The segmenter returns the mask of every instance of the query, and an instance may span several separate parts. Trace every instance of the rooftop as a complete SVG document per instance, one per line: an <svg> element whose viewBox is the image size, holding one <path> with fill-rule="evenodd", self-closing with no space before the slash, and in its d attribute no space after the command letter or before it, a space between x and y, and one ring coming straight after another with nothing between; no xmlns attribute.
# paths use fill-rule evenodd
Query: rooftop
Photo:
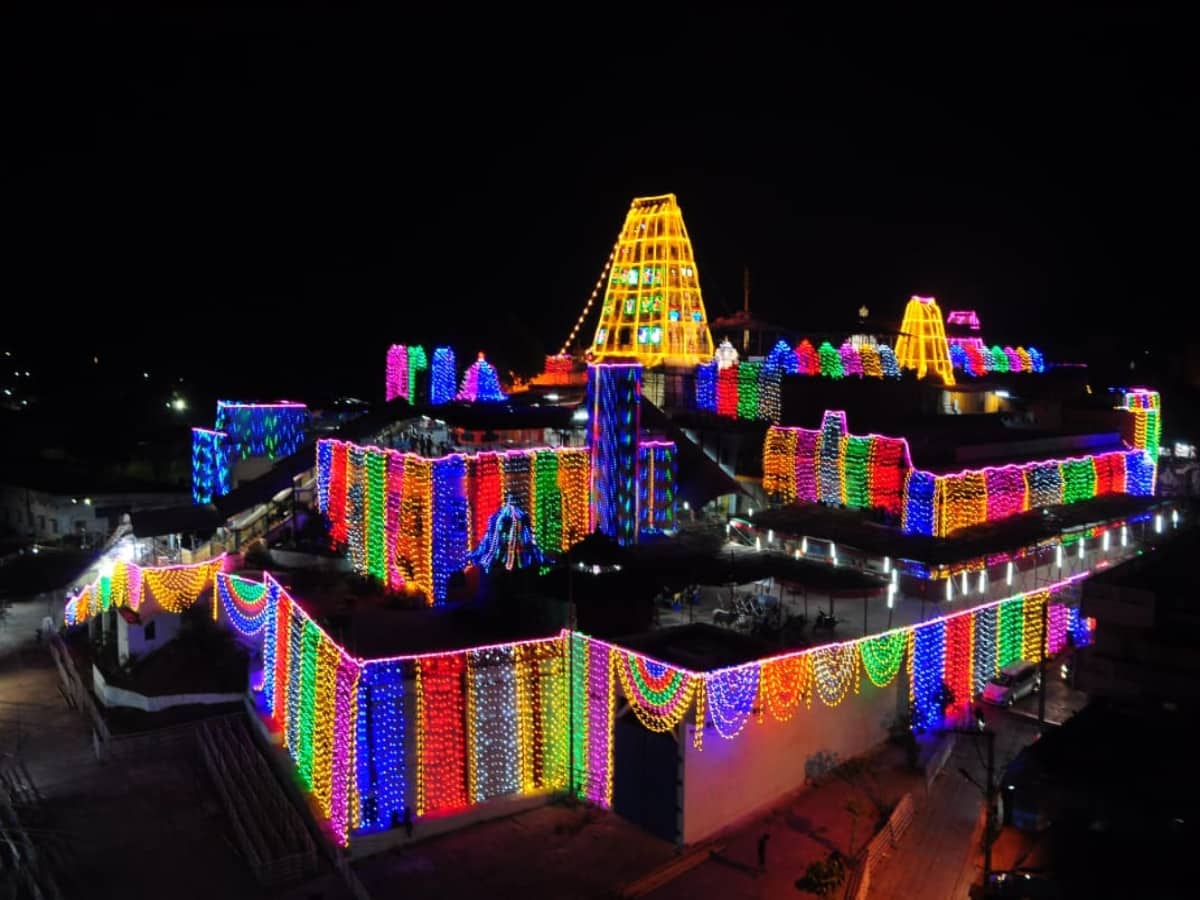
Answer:
<svg viewBox="0 0 1200 900"><path fill-rule="evenodd" d="M557 625L539 626L508 619L475 606L426 607L419 599L390 594L374 583L348 574L302 570L280 571L273 567L271 573L299 605L340 645L353 655L366 659L470 648L485 644L555 636L561 631ZM253 578L259 573L239 573Z"/></svg>
<svg viewBox="0 0 1200 900"><path fill-rule="evenodd" d="M1071 529L1079 529L1138 514L1161 502L1161 498L1108 495L1077 503L1034 510L996 522L970 527L944 539L903 533L900 529L872 520L870 511L828 507L820 505L800 505L757 511L751 521L759 528L771 528L782 534L823 538L864 550L933 565L947 564L1033 545Z"/></svg>
<svg viewBox="0 0 1200 900"><path fill-rule="evenodd" d="M699 623L659 630L622 638L617 643L622 647L642 653L657 660L697 671L706 671L736 665L769 656L779 650L778 646L729 629Z"/></svg>
<svg viewBox="0 0 1200 900"><path fill-rule="evenodd" d="M1159 595L1183 596L1190 599L1195 594L1197 557L1200 552L1200 531L1194 528L1185 528L1157 545L1147 545L1144 553L1125 564L1095 575L1091 582L1098 586L1131 587L1147 590Z"/></svg>

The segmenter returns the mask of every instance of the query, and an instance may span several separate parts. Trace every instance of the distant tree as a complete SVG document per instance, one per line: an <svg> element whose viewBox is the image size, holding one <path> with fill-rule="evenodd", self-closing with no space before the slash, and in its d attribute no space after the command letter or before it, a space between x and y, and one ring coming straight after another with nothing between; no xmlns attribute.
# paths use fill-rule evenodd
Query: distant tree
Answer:
<svg viewBox="0 0 1200 900"><path fill-rule="evenodd" d="M803 876L794 883L798 890L807 891L819 897L825 898L833 896L843 883L846 876L846 866L842 855L835 850L830 852L829 856L825 861L818 860L808 865Z"/></svg>

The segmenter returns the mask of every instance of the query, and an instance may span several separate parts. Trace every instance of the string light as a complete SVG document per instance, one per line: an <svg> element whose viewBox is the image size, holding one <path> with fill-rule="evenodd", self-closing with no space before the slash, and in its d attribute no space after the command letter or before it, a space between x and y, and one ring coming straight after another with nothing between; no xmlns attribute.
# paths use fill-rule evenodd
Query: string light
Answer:
<svg viewBox="0 0 1200 900"><path fill-rule="evenodd" d="M934 298L912 296L906 307L895 352L896 361L901 368L915 370L918 378L924 378L929 371L940 377L945 385L952 386L955 382L941 312Z"/></svg>
<svg viewBox="0 0 1200 900"><path fill-rule="evenodd" d="M600 274L582 311L559 351L559 357L566 357L576 337L583 326L596 300L608 274L619 245L619 240L613 247L608 256ZM547 375L550 371L547 366Z"/></svg>
<svg viewBox="0 0 1200 900"><path fill-rule="evenodd" d="M896 677L903 661L907 642L908 632L901 630L876 638L862 641L860 645L861 661L869 679L877 688L887 687Z"/></svg>
<svg viewBox="0 0 1200 900"><path fill-rule="evenodd" d="M398 397L408 400L408 355L407 348L403 345L391 345L387 352L385 378L385 398L388 403Z"/></svg>
<svg viewBox="0 0 1200 900"><path fill-rule="evenodd" d="M827 340L821 344L817 352L819 363L819 371L822 376L838 379L844 377L845 373L842 357Z"/></svg>
<svg viewBox="0 0 1200 900"><path fill-rule="evenodd" d="M217 497L225 496L232 488L231 476L233 448L228 436L223 432L200 428L192 428L192 495L194 504L207 504Z"/></svg>
<svg viewBox="0 0 1200 900"><path fill-rule="evenodd" d="M825 706L836 707L841 703L852 687L855 694L859 693L859 675L860 655L857 647L852 644L824 646L812 652L812 673L815 692Z"/></svg>
<svg viewBox="0 0 1200 900"><path fill-rule="evenodd" d="M489 522L502 505L501 491L527 516L536 499L535 480L542 481L539 528L550 552L560 552L589 534L589 452L582 448L538 448L472 456L453 454L433 460L411 453L363 447L325 438L317 444L318 484L327 486L318 491L334 542L348 545L353 570L373 577L395 590L410 588L434 604L445 601L451 575L467 566L469 548L477 547L487 533ZM657 514L663 524L674 524L674 445L660 441Z"/></svg>
<svg viewBox="0 0 1200 900"><path fill-rule="evenodd" d="M466 370L456 399L468 402L493 403L508 400L507 395L502 391L496 370L485 358L481 351L473 364Z"/></svg>
<svg viewBox="0 0 1200 900"><path fill-rule="evenodd" d="M455 399L455 387L457 380L455 352L449 347L439 347L434 350L432 361L430 381L430 404L439 405L449 403Z"/></svg>
<svg viewBox="0 0 1200 900"><path fill-rule="evenodd" d="M718 734L725 739L733 739L741 732L755 707L759 692L760 672L759 664L751 664L713 674L705 680L706 709L711 713L711 720Z"/></svg>
<svg viewBox="0 0 1200 900"><path fill-rule="evenodd" d="M305 441L310 420L310 413L304 404L289 402L267 403L246 403L218 400L214 431L224 434L228 443L230 460L257 458L261 457L274 460L289 456L298 451Z"/></svg>
<svg viewBox="0 0 1200 900"><path fill-rule="evenodd" d="M842 371L845 377L857 376L861 379L863 375L863 367L859 351L847 340L839 347L838 352L841 359Z"/></svg>
<svg viewBox="0 0 1200 900"><path fill-rule="evenodd" d="M918 729L927 729L935 726L941 720L942 710L940 706L941 694L945 671L945 653L947 625L945 621L936 621L916 627L913 632L913 652L911 656L912 674L910 680L910 691L913 726Z"/></svg>
<svg viewBox="0 0 1200 900"><path fill-rule="evenodd" d="M674 365L697 365L712 356L714 348L701 293L692 247L675 195L634 198L618 239L597 330L592 345L592 356L599 361L610 358L633 359L650 367L664 362Z"/></svg>
<svg viewBox="0 0 1200 900"><path fill-rule="evenodd" d="M861 508L880 508L900 517L903 532L945 537L982 523L998 521L1031 509L1082 501L1108 493L1151 494L1157 469L1145 450L1117 451L1078 457L939 474L914 469L906 439L874 435L860 436L848 434L844 412L826 410L819 430L772 425L768 428L763 447L763 488L771 498L783 502L817 502Z"/></svg>
<svg viewBox="0 0 1200 900"><path fill-rule="evenodd" d="M587 406L590 411L589 426L589 447L592 453L591 520L597 529L623 546L635 542L638 525L638 437L640 433L641 389L642 366L635 365L590 365L588 369Z"/></svg>
<svg viewBox="0 0 1200 900"><path fill-rule="evenodd" d="M797 346L795 352L797 363L797 370L799 374L813 376L821 374L820 357L809 340L805 337Z"/></svg>

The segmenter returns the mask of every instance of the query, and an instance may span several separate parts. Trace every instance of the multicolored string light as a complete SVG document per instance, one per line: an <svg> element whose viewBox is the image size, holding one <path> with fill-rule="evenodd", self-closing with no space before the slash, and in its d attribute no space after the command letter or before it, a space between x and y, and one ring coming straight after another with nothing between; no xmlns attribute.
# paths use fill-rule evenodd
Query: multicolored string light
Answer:
<svg viewBox="0 0 1200 900"><path fill-rule="evenodd" d="M1157 471L1156 459L1139 442L1157 451L1157 407L1141 410L1155 416L1131 423L1129 439L1136 449L938 474L914 469L905 438L848 434L844 412L827 410L818 430L773 425L768 428L763 449L764 488L770 497L783 501L879 508L900 516L904 532L944 537L974 526L997 521L1031 509L1079 502L1109 493L1152 494Z"/></svg>

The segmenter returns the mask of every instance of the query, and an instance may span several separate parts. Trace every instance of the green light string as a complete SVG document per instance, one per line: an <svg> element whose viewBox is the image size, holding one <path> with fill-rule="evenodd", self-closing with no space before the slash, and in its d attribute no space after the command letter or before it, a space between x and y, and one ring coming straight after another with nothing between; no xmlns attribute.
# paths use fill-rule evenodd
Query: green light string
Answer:
<svg viewBox="0 0 1200 900"><path fill-rule="evenodd" d="M1000 605L998 614L999 626L997 666L1001 668L1020 659L1023 641L1023 598L1019 597L1012 600L1006 601Z"/></svg>
<svg viewBox="0 0 1200 900"><path fill-rule="evenodd" d="M304 622L302 640L300 725L300 735L298 761L299 774L306 788L311 791L313 770L313 739L315 720L315 708L318 646L320 641L320 631L311 620L306 618Z"/></svg>
<svg viewBox="0 0 1200 900"><path fill-rule="evenodd" d="M863 665L871 682L877 687L883 688L890 684L896 676L901 666L907 641L907 631L899 631L892 634L861 642L860 651Z"/></svg>
<svg viewBox="0 0 1200 900"><path fill-rule="evenodd" d="M365 503L367 556L367 569L370 574L381 581L386 582L387 568L387 555L385 541L386 507L385 496L386 472L386 457L383 451L368 450L366 454L365 464L367 479Z"/></svg>

